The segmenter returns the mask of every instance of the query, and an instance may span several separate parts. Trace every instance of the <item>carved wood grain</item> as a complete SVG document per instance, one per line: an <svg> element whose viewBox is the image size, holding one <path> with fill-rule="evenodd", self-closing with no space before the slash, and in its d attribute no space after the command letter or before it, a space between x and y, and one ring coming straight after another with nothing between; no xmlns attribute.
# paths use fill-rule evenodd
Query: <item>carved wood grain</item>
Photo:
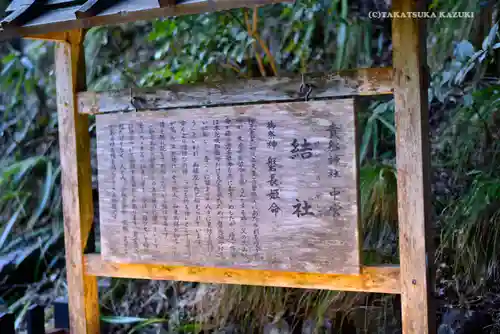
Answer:
<svg viewBox="0 0 500 334"><path fill-rule="evenodd" d="M57 101L61 170L61 175L65 241L67 278L69 291L70 323L72 333L99 334L99 311L97 281L95 277L86 275L83 266L83 253L93 221L93 211L92 188L90 158L90 142L88 130L88 118L78 113L76 101L76 92L85 86L85 76L82 43L83 31L68 32L67 41L56 43L55 58Z"/></svg>
<svg viewBox="0 0 500 334"><path fill-rule="evenodd" d="M104 258L117 262L197 265L331 273L359 273L360 259L358 227L358 205L355 118L352 99L206 108L185 110L179 109L164 113L150 112L98 115L96 121L101 237L101 247ZM306 140L310 146L307 154L292 153L295 144L296 152ZM216 132L220 138L220 151L214 150ZM251 139L249 120L254 120L254 139ZM217 178L217 155L220 160ZM255 183L255 200L251 195ZM269 168L271 158L275 167ZM183 142L186 150L182 156ZM205 125L206 135L201 134ZM180 171L184 162L185 172ZM276 185L269 185L274 178ZM255 150L250 149L253 141Z"/></svg>
<svg viewBox="0 0 500 334"><path fill-rule="evenodd" d="M156 110L178 108L194 108L206 106L212 106L257 103L286 102L305 100L305 95L301 94L299 89L302 83L302 77L296 75L268 78L243 79L191 85L175 85L162 89L139 89L133 88L120 91L102 92L81 92L78 96L80 113L93 114L142 110ZM367 68L335 73L309 74L304 76L304 82L312 87L309 96L310 100L357 95L375 95L392 93L392 68Z"/></svg>
<svg viewBox="0 0 500 334"><path fill-rule="evenodd" d="M429 125L427 87L426 46L425 29L426 20L409 19L393 19L392 25L393 47L393 63L395 74L395 109L397 177L401 280L402 320L404 334L418 334L435 333L436 329L435 315L432 298L433 287L431 270L434 262L433 236L431 227L430 214L432 210L430 202L429 153ZM426 1L401 0L393 2L393 10L397 12L422 12L426 10Z"/></svg>
<svg viewBox="0 0 500 334"><path fill-rule="evenodd" d="M338 275L289 272L264 270L232 269L201 267L191 267L147 264L124 264L103 260L99 254L90 254L85 256L85 266L86 274L107 277L117 277L141 279L170 280L209 283L255 285L297 288L380 293L400 294L399 266L362 266L360 275Z"/></svg>

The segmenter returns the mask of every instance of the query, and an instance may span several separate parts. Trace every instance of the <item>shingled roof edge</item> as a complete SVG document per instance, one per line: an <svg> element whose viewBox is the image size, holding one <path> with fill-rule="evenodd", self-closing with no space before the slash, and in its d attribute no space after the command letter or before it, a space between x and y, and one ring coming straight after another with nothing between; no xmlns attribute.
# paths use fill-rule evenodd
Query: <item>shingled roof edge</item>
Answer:
<svg viewBox="0 0 500 334"><path fill-rule="evenodd" d="M143 20L149 20L161 17L169 17L232 9L237 8L251 7L279 3L293 2L293 0L187 0L173 5L165 6L162 0L163 8L158 0L123 0L110 7L103 10L96 15L80 18L76 17L76 13L81 7L81 5L53 9L43 13L25 24L21 26L2 26L0 29L0 39L5 39L15 37L29 37L35 35L73 30L90 28L96 26L125 23Z"/></svg>

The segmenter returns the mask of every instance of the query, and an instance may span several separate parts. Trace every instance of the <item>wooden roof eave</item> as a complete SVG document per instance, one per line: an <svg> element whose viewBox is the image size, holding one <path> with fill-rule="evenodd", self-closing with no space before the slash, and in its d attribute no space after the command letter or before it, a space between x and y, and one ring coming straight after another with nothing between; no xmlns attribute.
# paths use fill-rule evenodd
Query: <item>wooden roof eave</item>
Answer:
<svg viewBox="0 0 500 334"><path fill-rule="evenodd" d="M50 34L78 29L86 29L91 27L132 22L142 20L150 20L161 17L167 17L194 14L238 8L251 7L269 4L287 2L293 2L293 0L187 0L171 5L162 7L164 1L152 0L126 0L113 4L110 8L105 8L94 15L87 13L81 14L82 5L52 9L44 12L24 24L19 26L10 24L2 26L0 33L0 39L5 39L15 37L20 37L37 38L37 35Z"/></svg>

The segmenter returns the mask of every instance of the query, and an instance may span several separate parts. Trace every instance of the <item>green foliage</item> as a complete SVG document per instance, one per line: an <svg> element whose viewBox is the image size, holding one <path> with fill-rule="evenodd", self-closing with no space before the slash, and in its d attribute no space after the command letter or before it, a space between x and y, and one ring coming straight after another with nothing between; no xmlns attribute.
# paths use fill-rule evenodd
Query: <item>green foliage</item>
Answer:
<svg viewBox="0 0 500 334"><path fill-rule="evenodd" d="M362 130L362 135L360 149L360 162L364 163L371 160L378 161L392 160L395 156L395 137L394 114L394 105L393 100L383 102L379 101L372 103L366 112L360 112L360 126Z"/></svg>
<svg viewBox="0 0 500 334"><path fill-rule="evenodd" d="M462 277L470 284L482 285L497 280L500 276L500 270L498 260L500 256L500 182L496 179L489 178L482 174L477 174L469 191L455 204L450 206L445 222L446 226L441 237L440 251L439 255L443 258L450 256L453 262L452 268L456 276Z"/></svg>
<svg viewBox="0 0 500 334"><path fill-rule="evenodd" d="M58 158L56 128L56 116L48 106L53 100L47 97L54 94L53 83L48 71L44 69L51 46L38 42L27 44L22 54L14 49L6 56L2 58L0 87L4 93L0 94L1 110L0 139L0 297L9 303L9 311L18 312L16 324L19 325L28 306L58 280L64 253L62 246L61 194L57 184L60 173ZM20 283L31 284L26 290Z"/></svg>
<svg viewBox="0 0 500 334"><path fill-rule="evenodd" d="M470 19L461 19L451 20L447 18L439 18L428 21L429 36L428 41L428 62L431 69L435 72L442 70L444 64L448 58L452 56L453 49L452 45L457 41L469 40L474 37L475 28L478 26L478 21ZM451 0L436 0L429 6L430 10L438 12L472 12L476 17L480 15L481 2L476 0L463 0L459 1Z"/></svg>
<svg viewBox="0 0 500 334"><path fill-rule="evenodd" d="M471 94L473 101L469 106L456 110L451 119L453 126L448 128L442 133L439 147L453 163L454 173L453 182L461 185L455 198L444 210L441 223L442 227L442 233L439 254L442 258L451 257L455 274L459 275L470 284L474 283L480 286L499 277L498 263L500 248L498 244L500 232L499 218L500 212L500 171L498 167L500 162L500 120L497 115L500 107L500 86L495 84ZM448 166L449 162L443 165Z"/></svg>
<svg viewBox="0 0 500 334"><path fill-rule="evenodd" d="M360 173L361 221L365 239L364 245L365 261L366 264L375 264L396 262L397 246L397 225L398 221L397 200L397 188L396 171L394 167L390 165L378 164L362 166Z"/></svg>
<svg viewBox="0 0 500 334"><path fill-rule="evenodd" d="M470 105L456 110L451 114L450 121L452 125L443 129L437 146L443 155L442 158L448 157L441 166L453 166L456 170L457 176L461 177L472 172L477 168L485 169L492 173L498 173L494 164L490 164L498 159L498 153L499 145L497 132L499 123L497 110L500 105L500 85L493 85L481 90L478 90L471 94L472 102Z"/></svg>
<svg viewBox="0 0 500 334"><path fill-rule="evenodd" d="M87 58L90 62L89 84L94 90L113 89L134 86L152 86L203 81L209 77L211 81L235 76L244 77L278 74L282 72L303 72L387 65L389 60L386 55L387 23L367 20L353 15L346 0L324 1L303 0L290 4L283 4L258 8L257 12L245 9L189 16L184 16L153 21L152 27L145 25L123 25L111 28L91 28L86 41ZM129 34L135 34L134 46L130 47ZM124 55L117 58L117 54Z"/></svg>
<svg viewBox="0 0 500 334"><path fill-rule="evenodd" d="M100 320L106 323L118 325L131 325L129 324L135 325L126 333L131 334L138 332L140 329L157 324L168 322L168 319L158 318L148 318L150 319L135 317L113 316L103 316Z"/></svg>
<svg viewBox="0 0 500 334"><path fill-rule="evenodd" d="M479 70L477 70L478 65L489 62L493 62L493 57L495 50L500 48L500 42L495 42L500 40L500 35L498 31L499 24L495 23L481 45L481 49L471 54L469 50L473 50L472 46L469 42L463 53L465 56L469 58L464 68L459 72L455 78L455 83L463 83L467 75L472 69L476 68L476 72L475 77L478 79L484 77L485 65Z"/></svg>

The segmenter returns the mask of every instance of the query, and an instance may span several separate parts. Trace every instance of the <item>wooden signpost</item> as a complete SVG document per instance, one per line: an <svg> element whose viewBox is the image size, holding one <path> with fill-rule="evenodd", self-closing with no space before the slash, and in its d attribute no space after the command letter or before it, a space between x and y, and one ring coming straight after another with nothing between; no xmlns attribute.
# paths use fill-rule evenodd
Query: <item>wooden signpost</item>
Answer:
<svg viewBox="0 0 500 334"><path fill-rule="evenodd" d="M61 159L61 173L71 331L77 334L96 334L100 332L97 276L103 276L371 292L401 294L403 334L435 333L432 305L430 271L433 261L429 229L429 211L427 83L424 22L417 19L394 19L393 24L393 68L355 70L346 72L245 80L190 86L184 85L155 90L130 89L119 92L86 92L83 52L83 29L98 25L267 4L275 0L200 0L192 1L124 0L112 2L101 0L63 0L31 1L17 0L12 2L1 25L0 37L20 36L57 41L55 56ZM360 245L355 95L393 94L395 98L395 107L400 245L401 266L364 266L360 260ZM102 254L84 254L94 217L87 114L96 114L99 180L99 206ZM392 9L399 12L425 11L425 1L395 0Z"/></svg>
<svg viewBox="0 0 500 334"><path fill-rule="evenodd" d="M302 102L180 110L174 110L166 113L152 112L100 115L96 116L102 256L106 260L134 263L164 263L186 265L266 269L304 272L360 274L355 121L353 99L346 100Z"/></svg>

